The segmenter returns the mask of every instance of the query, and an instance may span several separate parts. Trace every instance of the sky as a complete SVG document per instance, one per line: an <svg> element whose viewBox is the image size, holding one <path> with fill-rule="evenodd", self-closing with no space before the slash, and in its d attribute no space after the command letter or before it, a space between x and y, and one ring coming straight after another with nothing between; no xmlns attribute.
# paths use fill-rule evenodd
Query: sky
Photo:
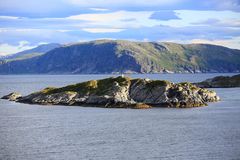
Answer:
<svg viewBox="0 0 240 160"><path fill-rule="evenodd" d="M180 43L205 43L221 45L231 48L240 49L240 0L147 0L0 0L0 55L7 55L35 47L41 44L50 43L59 43L63 44L101 39L121 39L137 41L164 41Z"/></svg>

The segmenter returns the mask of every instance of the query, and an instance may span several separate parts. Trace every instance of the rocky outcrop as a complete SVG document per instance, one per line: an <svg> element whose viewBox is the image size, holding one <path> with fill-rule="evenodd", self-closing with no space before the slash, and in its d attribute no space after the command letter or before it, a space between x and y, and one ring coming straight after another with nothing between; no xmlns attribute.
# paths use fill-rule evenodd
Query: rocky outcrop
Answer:
<svg viewBox="0 0 240 160"><path fill-rule="evenodd" d="M136 79L138 80L132 80L132 84L130 90L130 96L134 101L149 104L153 106L157 106L178 107L184 107L182 108L191 107L196 107L206 105L207 102L212 102L220 100L218 96L217 97L215 92L204 89L199 88L192 84L187 82L183 83L174 84L167 81L155 80L154 81L141 79Z"/></svg>
<svg viewBox="0 0 240 160"><path fill-rule="evenodd" d="M11 101L15 101L23 96L21 94L16 92L13 92L9 94L2 97L1 99L7 99Z"/></svg>
<svg viewBox="0 0 240 160"><path fill-rule="evenodd" d="M101 107L112 108L129 108L144 109L154 107L173 107L182 108L203 106L207 105L207 102L214 102L219 100L219 98L214 91L209 90L200 88L190 83L181 83L175 84L168 81L159 80L139 79L131 79L127 77L123 77L119 76L120 77L113 78L113 77L100 80L94 80L76 84L60 88L45 88L44 90L16 99L16 101L21 103L40 104L65 105L97 106Z"/></svg>
<svg viewBox="0 0 240 160"><path fill-rule="evenodd" d="M206 80L195 84L198 85L196 86L203 88L225 88L236 87L240 87L240 74L236 75L235 75L231 77L227 76L219 76L209 79Z"/></svg>

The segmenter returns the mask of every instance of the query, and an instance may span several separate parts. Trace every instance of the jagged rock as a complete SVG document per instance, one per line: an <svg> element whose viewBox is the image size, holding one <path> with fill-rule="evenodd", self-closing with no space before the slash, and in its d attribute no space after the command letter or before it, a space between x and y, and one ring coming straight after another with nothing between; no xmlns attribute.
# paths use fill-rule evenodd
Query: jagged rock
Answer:
<svg viewBox="0 0 240 160"><path fill-rule="evenodd" d="M236 75L235 75L231 77L227 76L219 76L209 79L206 80L195 84L198 85L196 86L203 88L225 88L236 87L240 87L240 74Z"/></svg>
<svg viewBox="0 0 240 160"><path fill-rule="evenodd" d="M12 101L16 101L18 99L22 97L22 95L21 94L16 92L13 92L9 94L2 97L1 99L6 99Z"/></svg>
<svg viewBox="0 0 240 160"><path fill-rule="evenodd" d="M139 102L150 104L154 104L165 103L168 99L166 92L171 85L172 85L170 82L166 81L157 80L151 81L153 80L139 79L135 79L137 80L132 80L132 83L130 89L130 96L134 101Z"/></svg>
<svg viewBox="0 0 240 160"><path fill-rule="evenodd" d="M118 108L128 108L143 109L160 106L184 108L189 107L195 107L207 105L207 102L214 102L219 100L219 98L214 91L209 91L209 90L200 88L190 83L180 83L176 84L166 81L161 80L139 79L131 79L127 77L120 76L120 77L113 78L113 77L100 80L94 80L76 84L60 88L45 88L44 90L16 99L16 101L21 103L40 104L67 105L100 106L100 107L111 108L113 107Z"/></svg>
<svg viewBox="0 0 240 160"><path fill-rule="evenodd" d="M17 100L19 102L35 104L49 104L58 105L56 104L71 105L73 102L74 104L73 98L78 94L75 92L74 92L67 91L58 93L50 94L45 94L41 92L31 94L27 96L21 98Z"/></svg>

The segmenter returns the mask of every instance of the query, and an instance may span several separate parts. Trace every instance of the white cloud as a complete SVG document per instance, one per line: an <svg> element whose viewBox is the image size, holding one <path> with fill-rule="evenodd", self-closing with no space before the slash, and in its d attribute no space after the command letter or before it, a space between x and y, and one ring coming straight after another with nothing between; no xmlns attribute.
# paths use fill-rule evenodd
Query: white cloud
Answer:
<svg viewBox="0 0 240 160"><path fill-rule="evenodd" d="M234 37L236 38L225 40L220 40L222 39L217 40L213 40L199 39L194 39L190 41L190 43L205 44L209 44L218 45L225 46L231 48L240 49L240 37Z"/></svg>
<svg viewBox="0 0 240 160"><path fill-rule="evenodd" d="M15 20L20 18L21 17L9 16L0 16L0 19L11 19Z"/></svg>
<svg viewBox="0 0 240 160"><path fill-rule="evenodd" d="M20 41L19 44L19 49L21 49L27 47L29 47L27 46L31 43L27 41Z"/></svg>
<svg viewBox="0 0 240 160"><path fill-rule="evenodd" d="M118 28L138 28L144 26L148 26L148 27L160 24L158 20L150 19L150 16L155 12L153 11L140 11L136 12L130 11L116 11L118 12L103 13L83 14L70 16L65 19L78 20L86 21L85 23L89 26L90 24L93 28L93 26L100 28L99 26L106 26L114 28L120 27ZM123 21L127 18L128 19L134 19L134 21Z"/></svg>
<svg viewBox="0 0 240 160"><path fill-rule="evenodd" d="M228 19L239 20L240 14L239 12L227 11L211 11L185 10L175 10L175 12L180 19L175 19L167 21L161 21L162 26L163 25L166 25L174 27L181 27L190 26L199 25L199 22L203 22L209 19L216 19L227 22L231 25L232 21L228 21L230 20ZM219 27L221 27L220 25Z"/></svg>
<svg viewBox="0 0 240 160"><path fill-rule="evenodd" d="M169 5L174 4L185 1L186 0L154 0L154 2L150 2L149 0L94 0L94 2L93 2L89 0L64 0L71 3L73 3L72 4L86 7L89 6L96 6L100 7L101 6L106 7L106 3L109 6L113 7L116 6L116 7L123 6L133 6L131 5L140 6L152 6L156 5L158 6L165 5Z"/></svg>
<svg viewBox="0 0 240 160"><path fill-rule="evenodd" d="M233 18L229 19L217 19L211 18L209 19L208 19L204 21L193 23L195 25L199 25L214 26L229 27L234 27L239 28L240 26L240 19Z"/></svg>
<svg viewBox="0 0 240 160"><path fill-rule="evenodd" d="M237 10L235 11L239 10L239 2L240 4L239 0L222 0L221 2L218 0L212 0L213 1L209 2L208 3L215 5L218 10L229 10L227 9L233 10Z"/></svg>
<svg viewBox="0 0 240 160"><path fill-rule="evenodd" d="M90 10L97 11L109 11L109 9L103 8L90 8Z"/></svg>
<svg viewBox="0 0 240 160"><path fill-rule="evenodd" d="M125 29L113 28L83 28L82 30L92 33L111 33L123 31Z"/></svg>
<svg viewBox="0 0 240 160"><path fill-rule="evenodd" d="M121 11L116 11L118 12L102 13L93 13L85 14L75 15L67 17L67 19L80 20L82 20L94 22L101 22L114 21L122 19L127 17L128 18L134 18L142 15L143 16L148 18L153 13L151 12L144 12L146 11L141 12L137 12Z"/></svg>
<svg viewBox="0 0 240 160"><path fill-rule="evenodd" d="M149 3L149 0L130 0L121 0L117 1L109 0L96 0L96 4L88 0L82 0L80 1L72 0L81 7L80 3L86 3L82 7L87 9L88 13L84 12L86 10L79 10L73 14L69 14L65 15L60 18L53 17L37 18L24 17L20 14L19 17L11 16L0 16L0 23L2 28L0 28L0 41L1 47L6 49L5 52L2 48L1 53L11 53L16 52L16 48L22 46L23 48L30 45L26 42L17 43L23 40L29 41L32 45L36 45L40 42L57 42L62 43L78 41L79 39L90 40L102 38L127 39L142 40L140 41L169 40L177 41L181 43L186 41L191 42L203 42L228 46L234 48L240 48L239 39L238 37L240 33L240 12L213 10L204 11L200 10L173 10L180 19L171 19L167 21L159 19L150 19L151 15L156 12L161 13L156 6L153 10L139 7L135 10L128 9L135 5L144 6L153 5L151 6L166 5L179 1L163 0L157 0L153 3ZM125 5L125 7L111 8L111 4L118 4ZM102 6L98 6L99 2L104 2ZM217 21L210 22L209 19ZM110 3L108 8L107 3Z"/></svg>
<svg viewBox="0 0 240 160"><path fill-rule="evenodd" d="M214 40L202 39L193 39L187 40L171 39L172 40L168 39L162 39L157 42L169 42L183 44L209 44L222 46L234 49L240 49L240 37L235 37L237 38L229 39L218 39Z"/></svg>
<svg viewBox="0 0 240 160"><path fill-rule="evenodd" d="M29 29L20 28L14 29L16 28L0 28L0 44L7 44L15 46L19 46L20 45L19 42L21 42L21 46L25 45L27 46L26 42L22 42L20 41L27 41L31 43L31 47L33 45L37 45L41 42L45 42L49 43L53 42L60 43L73 42L78 40L79 38L79 36L77 36L74 34L69 33L68 31L58 30L39 29L35 29L27 28ZM6 52L3 51L5 50L1 50L1 53L10 53L8 48L6 47ZM12 51L14 53L15 51L16 50Z"/></svg>
<svg viewBox="0 0 240 160"><path fill-rule="evenodd" d="M29 49L36 47L37 46L31 46L28 41L21 41L17 44L19 45L12 45L5 43L0 44L0 56L4 56L15 53L23 51Z"/></svg>
<svg viewBox="0 0 240 160"><path fill-rule="evenodd" d="M151 19L150 18L154 11L115 11L113 12L109 12L93 13L74 15L62 18L30 18L22 17L19 19L7 19L2 21L4 25L1 27L6 27L7 29L11 28L15 28L17 30L22 30L23 32L27 31L31 29L49 29L61 31L65 32L71 30L76 30L88 28L113 28L111 29L118 28L130 28L149 27L160 24L159 20ZM3 29L0 31L2 32L5 30Z"/></svg>

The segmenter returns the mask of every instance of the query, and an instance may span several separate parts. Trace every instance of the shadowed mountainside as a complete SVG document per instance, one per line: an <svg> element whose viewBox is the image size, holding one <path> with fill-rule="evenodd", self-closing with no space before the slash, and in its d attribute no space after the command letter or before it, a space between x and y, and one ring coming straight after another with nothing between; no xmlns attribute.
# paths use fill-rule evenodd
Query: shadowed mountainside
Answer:
<svg viewBox="0 0 240 160"><path fill-rule="evenodd" d="M0 74L34 74L38 73L45 74L72 73L70 74L79 73L90 74L97 73L152 73L175 72L181 73L214 72L240 72L240 50L226 48L226 47L204 44L185 44L149 42L136 42L120 40L115 41L113 40L99 40L73 44L56 48L42 55L20 60L8 62L0 64Z"/></svg>

